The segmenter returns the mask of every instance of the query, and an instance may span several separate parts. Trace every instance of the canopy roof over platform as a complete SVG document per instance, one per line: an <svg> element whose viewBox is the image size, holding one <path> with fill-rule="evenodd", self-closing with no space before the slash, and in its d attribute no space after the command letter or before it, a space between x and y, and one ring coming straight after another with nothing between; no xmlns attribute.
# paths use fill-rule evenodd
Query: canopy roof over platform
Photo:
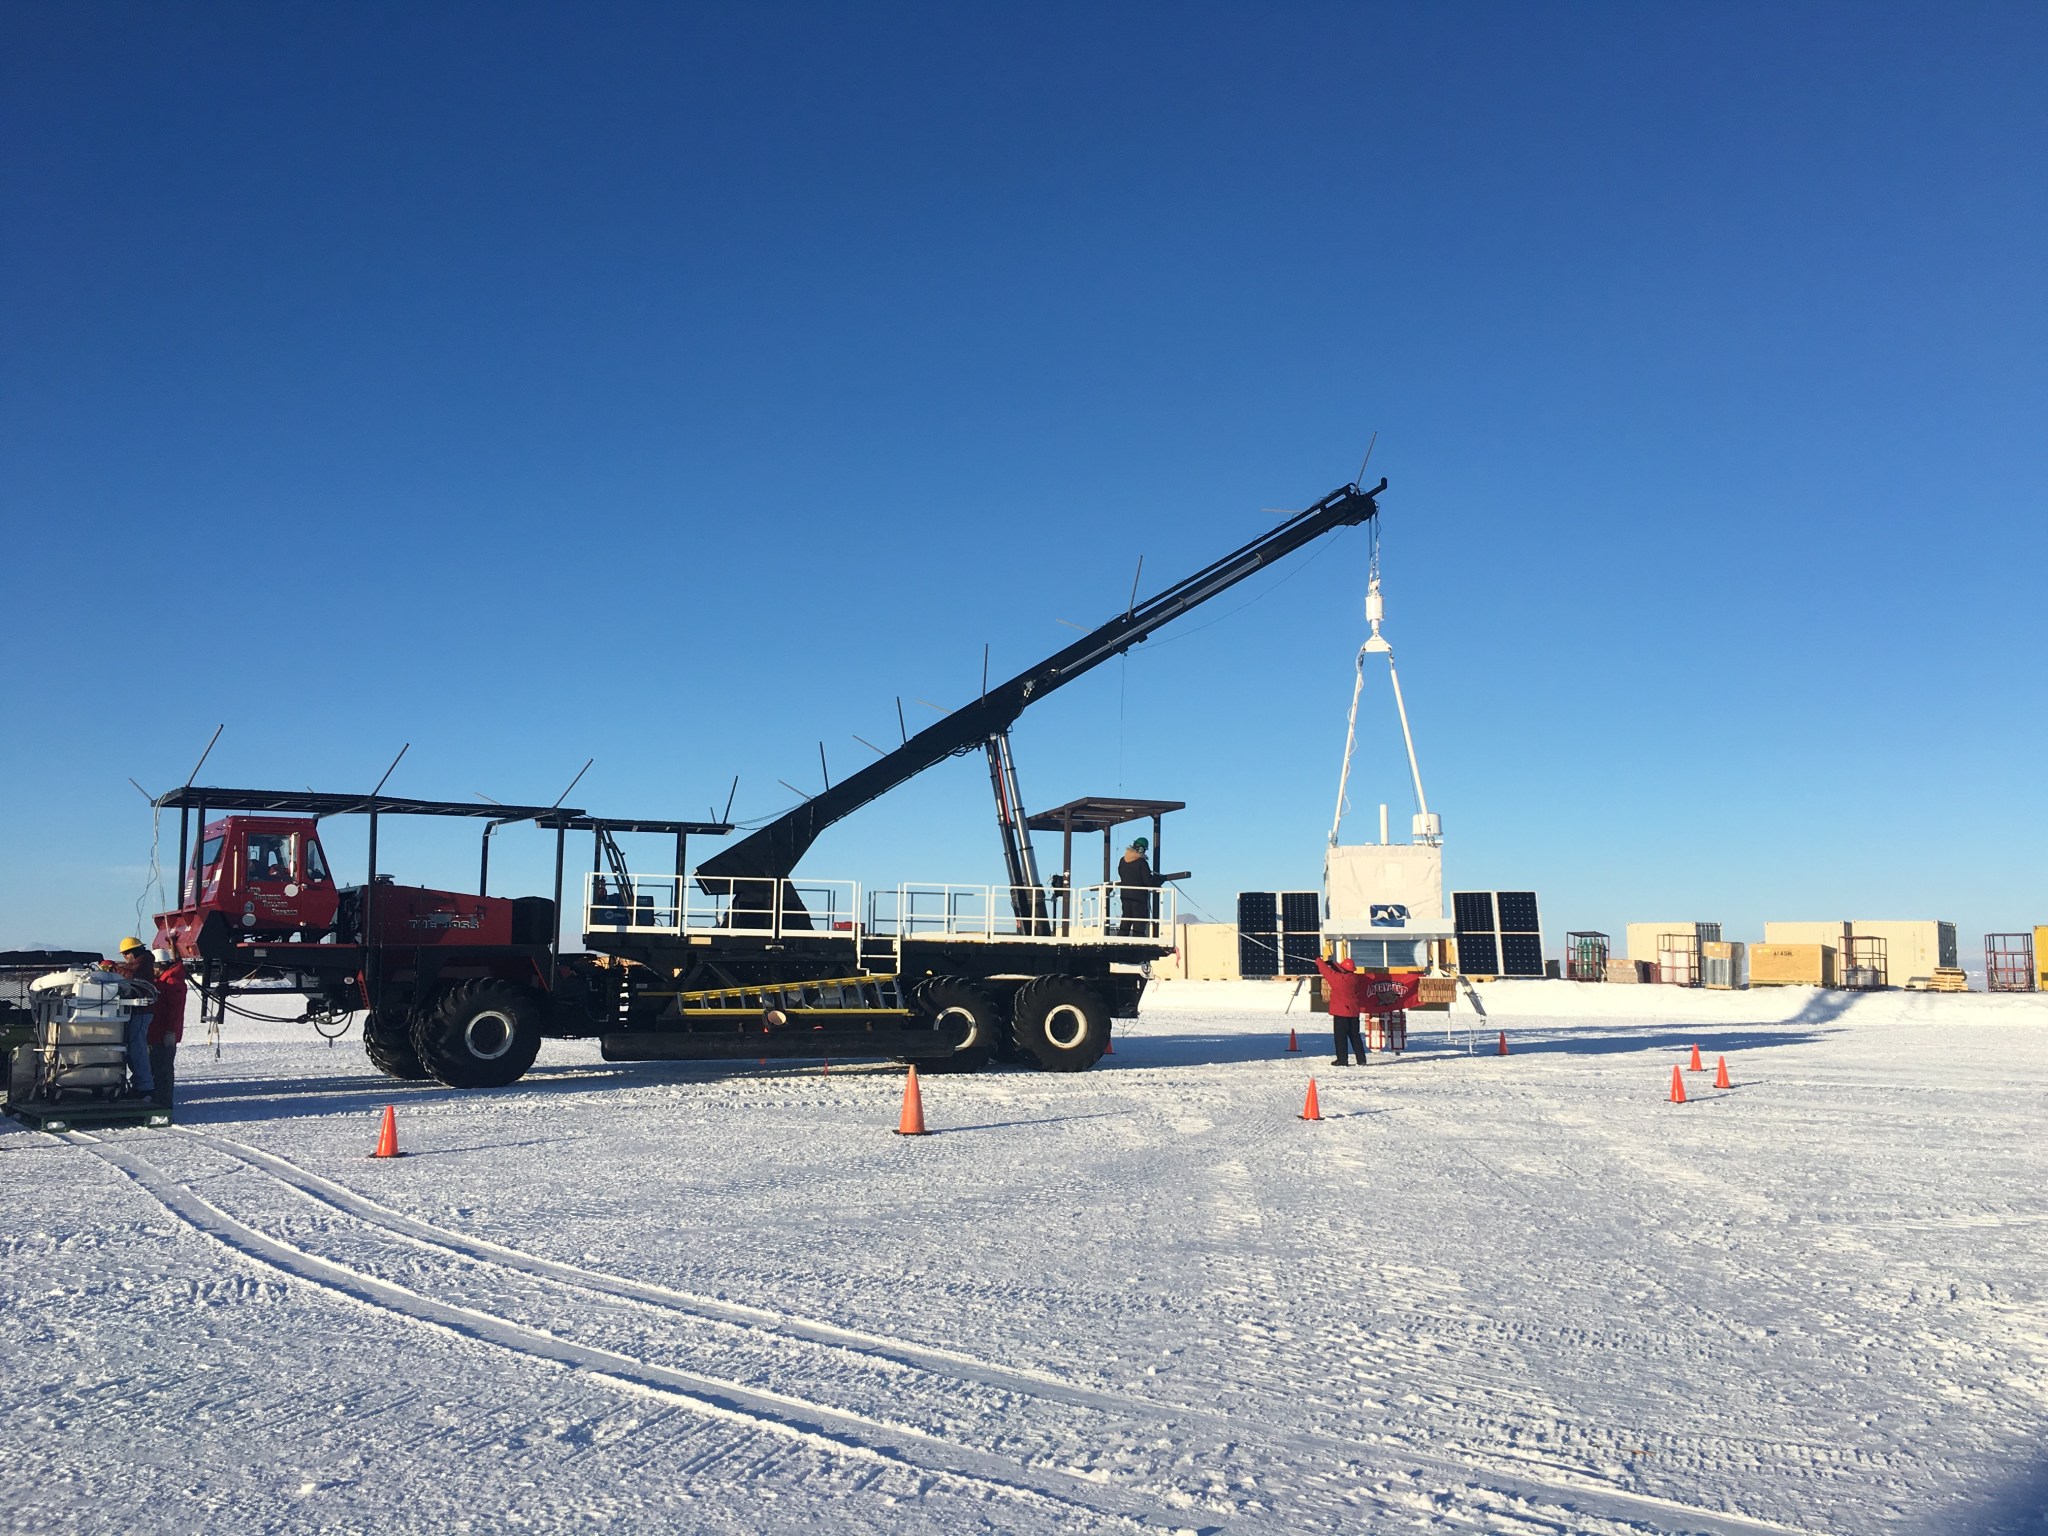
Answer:
<svg viewBox="0 0 2048 1536"><path fill-rule="evenodd" d="M597 831L609 833L640 833L674 835L725 835L733 830L732 824L723 822L594 817L578 812L549 812L537 818L541 826L551 829L559 828L574 831Z"/></svg>
<svg viewBox="0 0 2048 1536"><path fill-rule="evenodd" d="M501 824L531 821L552 830L720 836L733 830L730 823L709 821L594 817L580 808L557 806L523 806L484 801L451 802L385 795L189 786L157 798L152 804L162 809L299 813L324 817L347 814L416 815L486 819Z"/></svg>
<svg viewBox="0 0 2048 1536"><path fill-rule="evenodd" d="M161 809L202 808L206 810L301 813L323 816L359 814L444 816L514 821L546 818L581 817L586 813L575 808L503 805L493 802L451 802L375 794L264 790L188 786L157 798L152 804Z"/></svg>
<svg viewBox="0 0 2048 1536"><path fill-rule="evenodd" d="M1055 808L1028 816L1026 826L1033 831L1107 832L1130 822L1150 819L1185 808L1185 802L1177 802L1106 797L1084 797Z"/></svg>

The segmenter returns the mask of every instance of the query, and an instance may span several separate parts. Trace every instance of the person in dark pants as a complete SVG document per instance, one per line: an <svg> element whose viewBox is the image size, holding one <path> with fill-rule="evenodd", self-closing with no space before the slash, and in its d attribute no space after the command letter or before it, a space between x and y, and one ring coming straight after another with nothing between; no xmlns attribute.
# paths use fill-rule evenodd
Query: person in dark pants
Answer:
<svg viewBox="0 0 2048 1536"><path fill-rule="evenodd" d="M1122 917L1119 935L1131 937L1157 937L1156 917L1160 880L1148 860L1149 840L1138 836L1123 854L1118 871Z"/></svg>
<svg viewBox="0 0 2048 1536"><path fill-rule="evenodd" d="M148 1032L155 1013L153 1004L149 1009L138 1007L129 1012L126 1030L126 1045L130 1083L122 1097L130 1099L154 1098L155 1087L148 1044ZM138 937L130 936L120 941L118 961L102 962L104 968L153 990L156 978L153 955Z"/></svg>
<svg viewBox="0 0 2048 1536"><path fill-rule="evenodd" d="M147 1039L156 1102L169 1109L173 1098L176 1052L182 1039L186 1010L186 980L182 960L170 955L157 971L158 1000L151 1016Z"/></svg>
<svg viewBox="0 0 2048 1536"><path fill-rule="evenodd" d="M1324 980L1333 1033L1334 1065L1351 1065L1349 1053L1355 1052L1358 1064L1367 1064L1367 1048L1360 1032L1361 992L1362 978L1358 975L1353 961L1348 957L1334 963L1327 958L1318 958L1316 964Z"/></svg>

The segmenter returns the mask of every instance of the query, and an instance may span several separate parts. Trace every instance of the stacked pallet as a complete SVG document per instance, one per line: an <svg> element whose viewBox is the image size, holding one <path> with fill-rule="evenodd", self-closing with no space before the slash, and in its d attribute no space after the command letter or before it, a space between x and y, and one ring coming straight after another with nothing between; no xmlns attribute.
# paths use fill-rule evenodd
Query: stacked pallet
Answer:
<svg viewBox="0 0 2048 1536"><path fill-rule="evenodd" d="M1609 957L1605 967L1605 978L1607 982L1641 984L1649 980L1647 973L1650 968L1646 962L1630 959L1619 959Z"/></svg>
<svg viewBox="0 0 2048 1536"><path fill-rule="evenodd" d="M1929 985L1929 990L1938 992L1963 993L1970 991L1966 972L1959 968L1939 967L1933 970Z"/></svg>

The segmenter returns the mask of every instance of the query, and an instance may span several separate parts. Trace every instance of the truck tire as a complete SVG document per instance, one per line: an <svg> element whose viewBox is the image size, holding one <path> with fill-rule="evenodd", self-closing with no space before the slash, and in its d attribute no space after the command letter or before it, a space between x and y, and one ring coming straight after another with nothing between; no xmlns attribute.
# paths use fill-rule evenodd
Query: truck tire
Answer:
<svg viewBox="0 0 2048 1536"><path fill-rule="evenodd" d="M365 1016L363 1023L363 1038L365 1053L372 1065L389 1077L407 1081L426 1080L430 1075L414 1047L410 1029L400 1024L387 1023L380 1015L373 1013Z"/></svg>
<svg viewBox="0 0 2048 1536"><path fill-rule="evenodd" d="M1018 989L1013 1006L1012 1037L1018 1049L1045 1070L1068 1072L1087 1070L1103 1055L1110 1037L1110 1012L1106 1001L1096 989L1079 978L1058 975L1035 978Z"/></svg>
<svg viewBox="0 0 2048 1536"><path fill-rule="evenodd" d="M413 1043L421 1063L436 1080L456 1088L503 1087L523 1076L536 1059L541 1041L542 1005L530 990L499 978L485 977L458 983L446 991L414 1022Z"/></svg>
<svg viewBox="0 0 2048 1536"><path fill-rule="evenodd" d="M969 1024L969 1035L959 1049L946 1056L918 1060L916 1064L925 1073L959 1073L983 1071L992 1064L1000 1021L996 1004L984 990L961 978L935 978L918 989L917 1008L936 1025L957 1022L964 1018Z"/></svg>

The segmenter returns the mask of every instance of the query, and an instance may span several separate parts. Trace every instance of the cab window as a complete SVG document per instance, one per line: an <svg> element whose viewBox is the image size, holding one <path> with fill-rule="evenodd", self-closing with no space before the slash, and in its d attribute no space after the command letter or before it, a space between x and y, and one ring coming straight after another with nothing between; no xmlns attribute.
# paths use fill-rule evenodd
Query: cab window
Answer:
<svg viewBox="0 0 2048 1536"><path fill-rule="evenodd" d="M220 858L224 838L217 835L203 840L198 853L195 868L202 872L212 869Z"/></svg>
<svg viewBox="0 0 2048 1536"><path fill-rule="evenodd" d="M309 883L330 881L330 877L319 842L309 841L305 845L305 868L306 878Z"/></svg>
<svg viewBox="0 0 2048 1536"><path fill-rule="evenodd" d="M290 835L250 833L246 843L246 881L276 883L290 880Z"/></svg>

